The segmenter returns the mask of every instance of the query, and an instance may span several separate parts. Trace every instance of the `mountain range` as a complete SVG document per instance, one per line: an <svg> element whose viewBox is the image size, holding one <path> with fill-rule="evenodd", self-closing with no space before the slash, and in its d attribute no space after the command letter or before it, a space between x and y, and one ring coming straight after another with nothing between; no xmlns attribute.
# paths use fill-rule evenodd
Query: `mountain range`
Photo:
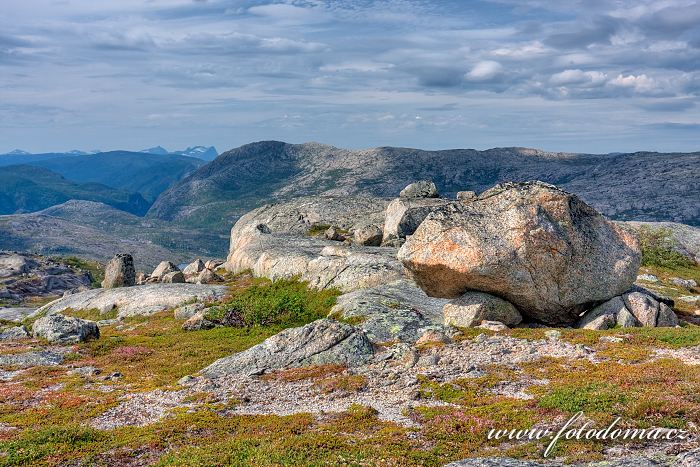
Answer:
<svg viewBox="0 0 700 467"><path fill-rule="evenodd" d="M649 152L598 154L557 153L525 148L461 149L430 151L409 148L385 147L354 151L316 143L292 144L276 141L264 141L245 145L221 154L210 162L156 148L137 153L121 151L92 154L60 154L0 156L0 166L7 157L25 164L0 168L0 212L13 215L0 216L0 233L5 237L0 248L11 248L15 244L30 245L34 250L67 251L89 255L91 249L74 240L89 230L101 234L104 241L116 249L121 241L141 242L171 252L173 258L207 253L207 257L226 255L228 230L240 215L262 204L308 195L396 197L405 185L416 180L433 179L443 196L453 197L457 191L468 190L480 192L502 181L539 180L557 185L576 194L608 216L617 220L670 221L700 226L700 153L661 153ZM64 236L41 243L41 226L59 224Z"/></svg>

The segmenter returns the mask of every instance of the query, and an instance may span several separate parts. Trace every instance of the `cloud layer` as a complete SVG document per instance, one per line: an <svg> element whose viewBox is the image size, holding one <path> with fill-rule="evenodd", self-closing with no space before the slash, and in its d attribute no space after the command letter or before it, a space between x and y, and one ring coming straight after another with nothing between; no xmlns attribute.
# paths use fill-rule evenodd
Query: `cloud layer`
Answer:
<svg viewBox="0 0 700 467"><path fill-rule="evenodd" d="M139 148L162 144L174 147L214 143L222 150L258 139L281 139L296 142L315 140L353 148L380 145L418 146L423 148L525 146L584 152L700 150L700 2L681 0L560 1L522 0L441 1L381 0L263 2L250 0L104 0L96 3L73 0L27 0L2 7L0 42L0 152L18 147L31 150Z"/></svg>

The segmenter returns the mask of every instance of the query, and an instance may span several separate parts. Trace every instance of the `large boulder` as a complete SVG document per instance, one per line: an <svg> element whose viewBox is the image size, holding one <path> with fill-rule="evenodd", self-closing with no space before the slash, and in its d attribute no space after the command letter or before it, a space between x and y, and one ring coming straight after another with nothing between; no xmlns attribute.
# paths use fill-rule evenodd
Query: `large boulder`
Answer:
<svg viewBox="0 0 700 467"><path fill-rule="evenodd" d="M129 287L136 285L136 273L134 267L133 257L129 254L117 254L108 262L105 268L105 277L101 284L103 288Z"/></svg>
<svg viewBox="0 0 700 467"><path fill-rule="evenodd" d="M112 310L116 308L118 318L139 315L149 315L161 311L178 307L186 303L214 301L222 299L229 290L226 286L183 284L173 283L175 284L147 284L137 287L110 289L94 289L64 297L39 308L33 315L59 313L67 309L78 310Z"/></svg>
<svg viewBox="0 0 700 467"><path fill-rule="evenodd" d="M205 264L202 260L198 258L187 266L182 271L186 278L197 277L205 268Z"/></svg>
<svg viewBox="0 0 700 467"><path fill-rule="evenodd" d="M451 325L461 327L475 327L480 325L482 321L497 321L502 323L507 326L512 327L522 322L522 316L512 304L498 297L488 294L480 292L468 292L460 297L447 303L443 308L443 312L446 325Z"/></svg>
<svg viewBox="0 0 700 467"><path fill-rule="evenodd" d="M412 183L407 186L401 191L399 196L402 198L438 198L439 194L438 190L434 182L428 180Z"/></svg>
<svg viewBox="0 0 700 467"><path fill-rule="evenodd" d="M214 378L230 375L256 375L279 369L311 365L332 364L341 364L349 366L357 366L367 362L373 355L372 346L365 336L351 325L328 319L322 319L301 327L287 329L267 339L263 342L249 349L218 360L206 368L201 372L205 377Z"/></svg>
<svg viewBox="0 0 700 467"><path fill-rule="evenodd" d="M161 282L165 284L170 283L184 283L186 282L184 274L180 271L174 271L167 273L162 277Z"/></svg>
<svg viewBox="0 0 700 467"><path fill-rule="evenodd" d="M409 235L412 235L424 219L433 211L437 208L445 205L450 202L444 199L430 198L399 198L394 200L387 206L383 229L382 245L390 245L399 243Z"/></svg>
<svg viewBox="0 0 700 467"><path fill-rule="evenodd" d="M550 185L539 182L501 184L483 193L473 203L452 203L434 211L426 218L399 251L398 257L412 273L417 283L431 296L455 298L470 290L486 292L503 298L516 306L526 318L552 325L570 325L577 321L579 314L595 303L607 300L628 290L636 278L641 256L635 235L611 222L575 196Z"/></svg>
<svg viewBox="0 0 700 467"><path fill-rule="evenodd" d="M97 339L100 335L98 326L95 322L78 318L66 316L59 314L51 314L38 319L33 323L32 330L34 337L44 338L49 342L55 344L73 344L85 341L89 339Z"/></svg>
<svg viewBox="0 0 700 467"><path fill-rule="evenodd" d="M162 261L154 270L150 276L151 279L157 281L162 281L164 277L168 274L175 272L180 272L180 269L173 263L169 261Z"/></svg>

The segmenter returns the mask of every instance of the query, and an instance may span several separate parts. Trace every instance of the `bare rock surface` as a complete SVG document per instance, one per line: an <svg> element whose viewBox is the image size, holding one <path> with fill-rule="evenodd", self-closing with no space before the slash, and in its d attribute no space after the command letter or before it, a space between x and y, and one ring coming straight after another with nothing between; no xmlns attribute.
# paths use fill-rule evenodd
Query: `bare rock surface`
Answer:
<svg viewBox="0 0 700 467"><path fill-rule="evenodd" d="M653 232L658 231L665 232L669 234L671 244L670 247L687 258L691 259L700 265L700 227L673 222L651 222L629 221L620 223L629 226L638 231L643 229L647 229Z"/></svg>
<svg viewBox="0 0 700 467"><path fill-rule="evenodd" d="M22 368L28 368L38 366L55 366L63 363L65 351L59 350L39 350L20 353L4 354L0 354L0 366L8 366Z"/></svg>
<svg viewBox="0 0 700 467"><path fill-rule="evenodd" d="M101 284L103 288L113 288L134 286L136 283L136 274L134 266L133 257L129 254L118 254L109 261L105 267L105 277Z"/></svg>
<svg viewBox="0 0 700 467"><path fill-rule="evenodd" d="M62 298L48 304L36 310L35 314L44 313L50 314L59 313L67 309L80 310L96 309L101 310L117 308L119 317L146 315L180 306L184 303L195 300L206 301L221 299L228 292L227 286L186 284L147 284L142 286L113 289L95 289Z"/></svg>
<svg viewBox="0 0 700 467"><path fill-rule="evenodd" d="M350 366L356 366L369 360L373 354L372 346L364 335L353 327L347 324L328 319L322 319L301 327L287 329L246 350L218 360L201 372L209 379L226 375L256 375L278 369L318 364L344 364Z"/></svg>
<svg viewBox="0 0 700 467"><path fill-rule="evenodd" d="M414 342L426 331L430 329L439 330L443 328L443 320L442 309L447 300L438 298L429 297L410 280L404 279L370 288L360 289L340 296L330 314L346 320L356 320L361 322L356 326L361 329L373 343L385 343L394 341L409 342Z"/></svg>
<svg viewBox="0 0 700 467"><path fill-rule="evenodd" d="M4 329L0 332L0 341L5 341L23 339L30 337L27 331L23 326L15 326Z"/></svg>
<svg viewBox="0 0 700 467"><path fill-rule="evenodd" d="M40 337L46 339L49 343L66 345L67 344L74 344L91 339L98 339L100 335L99 328L95 322L78 318L66 316L59 314L51 314L38 319L33 323L32 330L34 337Z"/></svg>
<svg viewBox="0 0 700 467"><path fill-rule="evenodd" d="M555 187L538 182L501 184L481 194L473 203L452 203L430 214L399 251L399 258L412 273L417 282L429 295L454 298L469 290L483 291L509 300L526 318L553 325L570 325L578 319L578 315L593 303L609 299L628 290L636 278L640 260L640 254L635 236L609 221L576 197Z"/></svg>

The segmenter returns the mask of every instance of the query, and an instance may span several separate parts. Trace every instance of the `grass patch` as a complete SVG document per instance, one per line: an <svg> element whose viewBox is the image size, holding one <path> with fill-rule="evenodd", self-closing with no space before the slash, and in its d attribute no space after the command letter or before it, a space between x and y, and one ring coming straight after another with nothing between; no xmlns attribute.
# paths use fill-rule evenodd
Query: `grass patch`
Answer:
<svg viewBox="0 0 700 467"><path fill-rule="evenodd" d="M672 230L664 228L652 228L648 226L642 226L638 231L640 246L642 253L642 260L641 264L644 266L657 266L674 269L695 266L693 261L674 250L675 243L672 237Z"/></svg>
<svg viewBox="0 0 700 467"><path fill-rule="evenodd" d="M287 327L299 326L327 316L340 292L333 290L324 290L320 291L309 289L306 282L302 282L296 279L281 279L273 282L267 279L253 279L251 285L243 289L234 289L231 296L222 304L209 309L205 318L213 322L228 325L245 326L249 327L277 325Z"/></svg>
<svg viewBox="0 0 700 467"><path fill-rule="evenodd" d="M307 231L307 235L310 236L322 236L331 226L328 224L313 224Z"/></svg>
<svg viewBox="0 0 700 467"><path fill-rule="evenodd" d="M538 405L543 408L550 409L556 409L571 413L582 411L586 413L597 412L604 412L609 413L621 407L627 400L626 396L617 388L605 383L591 383L583 385L568 385L557 387L546 394L539 400Z"/></svg>
<svg viewBox="0 0 700 467"><path fill-rule="evenodd" d="M61 312L61 314L68 316L94 321L98 321L102 320L113 319L117 317L118 311L115 307L114 309L104 313L97 309L79 310L67 309Z"/></svg>

